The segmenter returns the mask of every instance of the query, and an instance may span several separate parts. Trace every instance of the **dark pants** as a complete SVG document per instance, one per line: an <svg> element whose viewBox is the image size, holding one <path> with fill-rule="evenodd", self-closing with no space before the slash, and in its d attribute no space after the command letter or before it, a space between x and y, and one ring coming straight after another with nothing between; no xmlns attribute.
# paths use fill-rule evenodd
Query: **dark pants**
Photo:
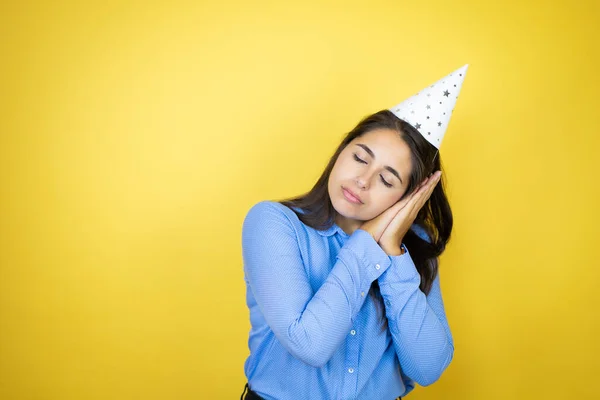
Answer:
<svg viewBox="0 0 600 400"><path fill-rule="evenodd" d="M250 388L247 382L241 397L241 400L263 400L260 396L250 389Z"/></svg>
<svg viewBox="0 0 600 400"><path fill-rule="evenodd" d="M241 396L241 400L265 400L260 397L260 396L250 389L248 383L246 383L244 389L244 390ZM395 400L400 400L403 398L399 397Z"/></svg>

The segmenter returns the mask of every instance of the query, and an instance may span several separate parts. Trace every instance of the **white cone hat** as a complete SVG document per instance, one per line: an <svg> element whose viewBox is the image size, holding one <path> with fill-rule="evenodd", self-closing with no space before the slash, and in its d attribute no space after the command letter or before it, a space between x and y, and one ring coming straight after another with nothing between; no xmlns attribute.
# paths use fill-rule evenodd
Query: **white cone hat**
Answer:
<svg viewBox="0 0 600 400"><path fill-rule="evenodd" d="M443 139L451 116L456 104L468 66L467 64L457 70L399 104L389 109L393 113L399 118L407 122L419 131L424 138L439 150L441 144Z"/></svg>

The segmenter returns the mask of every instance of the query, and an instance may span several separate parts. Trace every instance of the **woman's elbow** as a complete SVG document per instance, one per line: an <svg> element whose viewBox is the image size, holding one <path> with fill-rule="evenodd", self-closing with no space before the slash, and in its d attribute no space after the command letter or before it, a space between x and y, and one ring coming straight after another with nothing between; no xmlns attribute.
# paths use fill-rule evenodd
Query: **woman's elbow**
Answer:
<svg viewBox="0 0 600 400"><path fill-rule="evenodd" d="M444 371L445 371L453 359L454 348L450 343L437 360L436 362L430 362L426 365L421 365L420 371L416 373L414 377L411 377L415 382L424 387L432 384L439 380Z"/></svg>
<svg viewBox="0 0 600 400"><path fill-rule="evenodd" d="M320 368L324 366L328 363L329 359L319 354L312 354L309 356L305 356L300 360L302 361L308 365L309 365L316 368Z"/></svg>
<svg viewBox="0 0 600 400"><path fill-rule="evenodd" d="M322 349L316 348L305 348L301 350L297 348L292 347L288 347L288 351L293 357L302 362L312 367L320 368L326 365L330 359Z"/></svg>
<svg viewBox="0 0 600 400"><path fill-rule="evenodd" d="M330 346L325 346L325 342L321 340L317 340L307 335L305 331L302 331L302 335L295 334L290 330L288 330L284 346L293 357L312 367L319 368L327 364L333 355L332 349L327 348Z"/></svg>

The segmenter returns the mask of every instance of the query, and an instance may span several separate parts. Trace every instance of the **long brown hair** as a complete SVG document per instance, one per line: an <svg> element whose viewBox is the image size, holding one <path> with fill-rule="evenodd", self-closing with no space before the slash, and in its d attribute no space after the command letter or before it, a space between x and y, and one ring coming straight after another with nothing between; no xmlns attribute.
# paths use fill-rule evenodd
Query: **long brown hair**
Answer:
<svg viewBox="0 0 600 400"><path fill-rule="evenodd" d="M451 209L444 191L444 179L441 161L438 151L411 125L398 118L390 110L383 110L363 118L345 137L337 148L317 182L308 193L278 202L292 209L303 223L318 230L326 230L333 225L337 213L332 204L328 191L328 180L339 155L350 142L370 131L383 128L395 130L407 144L411 150L412 168L408 182L408 187L402 198L409 196L428 175L437 170L442 170L442 177L413 222L428 235L429 241L423 239L411 229L404 237L403 242L410 251L410 255L421 277L420 290L427 295L438 272L438 257L444 250L450 238L453 222ZM372 283L369 293L377 306L382 324L382 330L387 329L387 319L383 310L384 306L377 279ZM295 212L292 208L300 208L304 213Z"/></svg>

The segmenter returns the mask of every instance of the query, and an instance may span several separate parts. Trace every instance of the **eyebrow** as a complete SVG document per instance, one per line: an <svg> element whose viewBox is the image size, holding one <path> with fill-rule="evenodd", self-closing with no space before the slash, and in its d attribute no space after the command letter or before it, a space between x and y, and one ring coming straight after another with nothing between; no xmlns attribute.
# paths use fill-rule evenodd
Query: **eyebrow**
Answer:
<svg viewBox="0 0 600 400"><path fill-rule="evenodd" d="M362 148L374 159L376 158L374 153L373 152L367 145L358 143L360 144L355 144L358 146ZM400 181L403 185L403 182L401 178L399 173L393 168L390 166L385 166L385 170L386 169L396 176Z"/></svg>

